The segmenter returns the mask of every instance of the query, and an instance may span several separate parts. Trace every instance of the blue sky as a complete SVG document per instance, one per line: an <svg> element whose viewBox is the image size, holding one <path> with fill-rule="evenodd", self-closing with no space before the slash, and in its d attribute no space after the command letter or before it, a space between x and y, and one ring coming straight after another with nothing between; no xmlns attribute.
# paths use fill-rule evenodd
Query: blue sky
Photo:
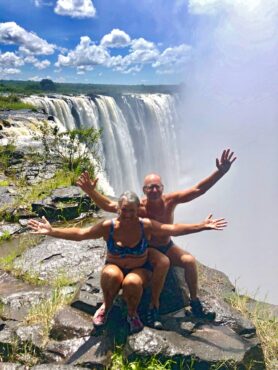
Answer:
<svg viewBox="0 0 278 370"><path fill-rule="evenodd" d="M130 0L8 0L0 0L0 78L7 79L39 80L48 77L56 81L67 82L137 84L178 83L182 81L185 66L192 57L192 33L196 16L190 11L188 2L184 0L143 0L139 2ZM197 2L202 0L193 0Z"/></svg>

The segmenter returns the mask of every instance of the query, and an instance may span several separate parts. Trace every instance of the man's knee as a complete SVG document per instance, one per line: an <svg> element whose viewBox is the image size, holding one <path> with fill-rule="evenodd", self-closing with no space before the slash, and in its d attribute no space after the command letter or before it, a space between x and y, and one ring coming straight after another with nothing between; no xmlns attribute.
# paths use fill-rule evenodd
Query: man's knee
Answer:
<svg viewBox="0 0 278 370"><path fill-rule="evenodd" d="M183 264L185 267L188 266L194 266L195 268L196 264L196 258L190 254L185 254L187 255L183 255L181 259Z"/></svg>

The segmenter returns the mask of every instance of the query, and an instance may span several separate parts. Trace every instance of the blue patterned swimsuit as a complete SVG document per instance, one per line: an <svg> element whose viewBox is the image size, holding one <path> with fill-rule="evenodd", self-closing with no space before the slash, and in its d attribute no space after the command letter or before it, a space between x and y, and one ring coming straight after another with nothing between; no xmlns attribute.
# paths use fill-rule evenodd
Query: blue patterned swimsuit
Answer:
<svg viewBox="0 0 278 370"><path fill-rule="evenodd" d="M123 258L127 256L139 256L144 254L149 245L149 242L146 237L144 231L144 225L142 220L140 220L141 234L142 236L140 240L134 247L122 246L118 246L114 239L114 220L112 220L109 233L109 237L107 241L107 248L110 254L119 256ZM152 272L152 267L148 261L141 266L136 268L144 268ZM123 268L120 267L125 275L135 269ZM109 263L107 260L105 264Z"/></svg>

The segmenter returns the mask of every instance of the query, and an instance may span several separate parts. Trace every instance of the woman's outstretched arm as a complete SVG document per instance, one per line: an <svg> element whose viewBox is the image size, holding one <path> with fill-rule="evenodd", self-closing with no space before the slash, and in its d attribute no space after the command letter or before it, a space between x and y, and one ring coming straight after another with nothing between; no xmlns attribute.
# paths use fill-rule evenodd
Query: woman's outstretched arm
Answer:
<svg viewBox="0 0 278 370"><path fill-rule="evenodd" d="M51 225L45 217L42 217L42 221L35 220L33 219L29 220L28 225L32 230L32 233L36 234L47 235L58 238L70 240L74 240L79 241L87 239L96 239L105 236L105 231L106 229L104 225L107 221L102 222L95 225L91 227L85 228L79 228L75 227L67 228L56 228Z"/></svg>
<svg viewBox="0 0 278 370"><path fill-rule="evenodd" d="M212 219L212 214L210 214L205 220L199 223L193 224L163 224L158 222L154 220L150 220L150 233L156 236L177 236L195 233L206 230L218 230L218 231L222 230L227 226L227 222L224 218Z"/></svg>

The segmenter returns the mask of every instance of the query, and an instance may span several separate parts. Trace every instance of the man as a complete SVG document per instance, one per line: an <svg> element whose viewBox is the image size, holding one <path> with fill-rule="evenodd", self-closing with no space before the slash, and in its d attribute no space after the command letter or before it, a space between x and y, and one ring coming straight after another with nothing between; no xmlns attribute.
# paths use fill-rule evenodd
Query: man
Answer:
<svg viewBox="0 0 278 370"><path fill-rule="evenodd" d="M139 212L139 216L153 219L163 223L173 223L174 217L174 211L177 205L188 202L202 195L224 176L236 159L233 152L229 149L223 151L220 160L216 158L216 165L217 169L210 175L192 187L188 189L165 194L163 192L164 188L160 176L156 174L150 174L145 177L144 181L143 190L146 197L141 202ZM211 313L206 313L198 297L198 278L196 262L193 256L179 247L168 237L152 237L150 245L168 257L172 266L178 266L184 268L184 275L190 294L190 303L193 315L199 318L208 318L212 316ZM150 253L149 258L153 268L152 295L157 298L152 300L148 316L149 325L158 328L162 328L160 321L158 312L159 302L159 296L162 290L167 270L165 259L162 259L165 267L161 268L159 253ZM91 198L99 207L109 212L117 212L117 203L99 193L95 190L97 179L91 182L89 178L88 173L84 173L80 178L77 183Z"/></svg>

